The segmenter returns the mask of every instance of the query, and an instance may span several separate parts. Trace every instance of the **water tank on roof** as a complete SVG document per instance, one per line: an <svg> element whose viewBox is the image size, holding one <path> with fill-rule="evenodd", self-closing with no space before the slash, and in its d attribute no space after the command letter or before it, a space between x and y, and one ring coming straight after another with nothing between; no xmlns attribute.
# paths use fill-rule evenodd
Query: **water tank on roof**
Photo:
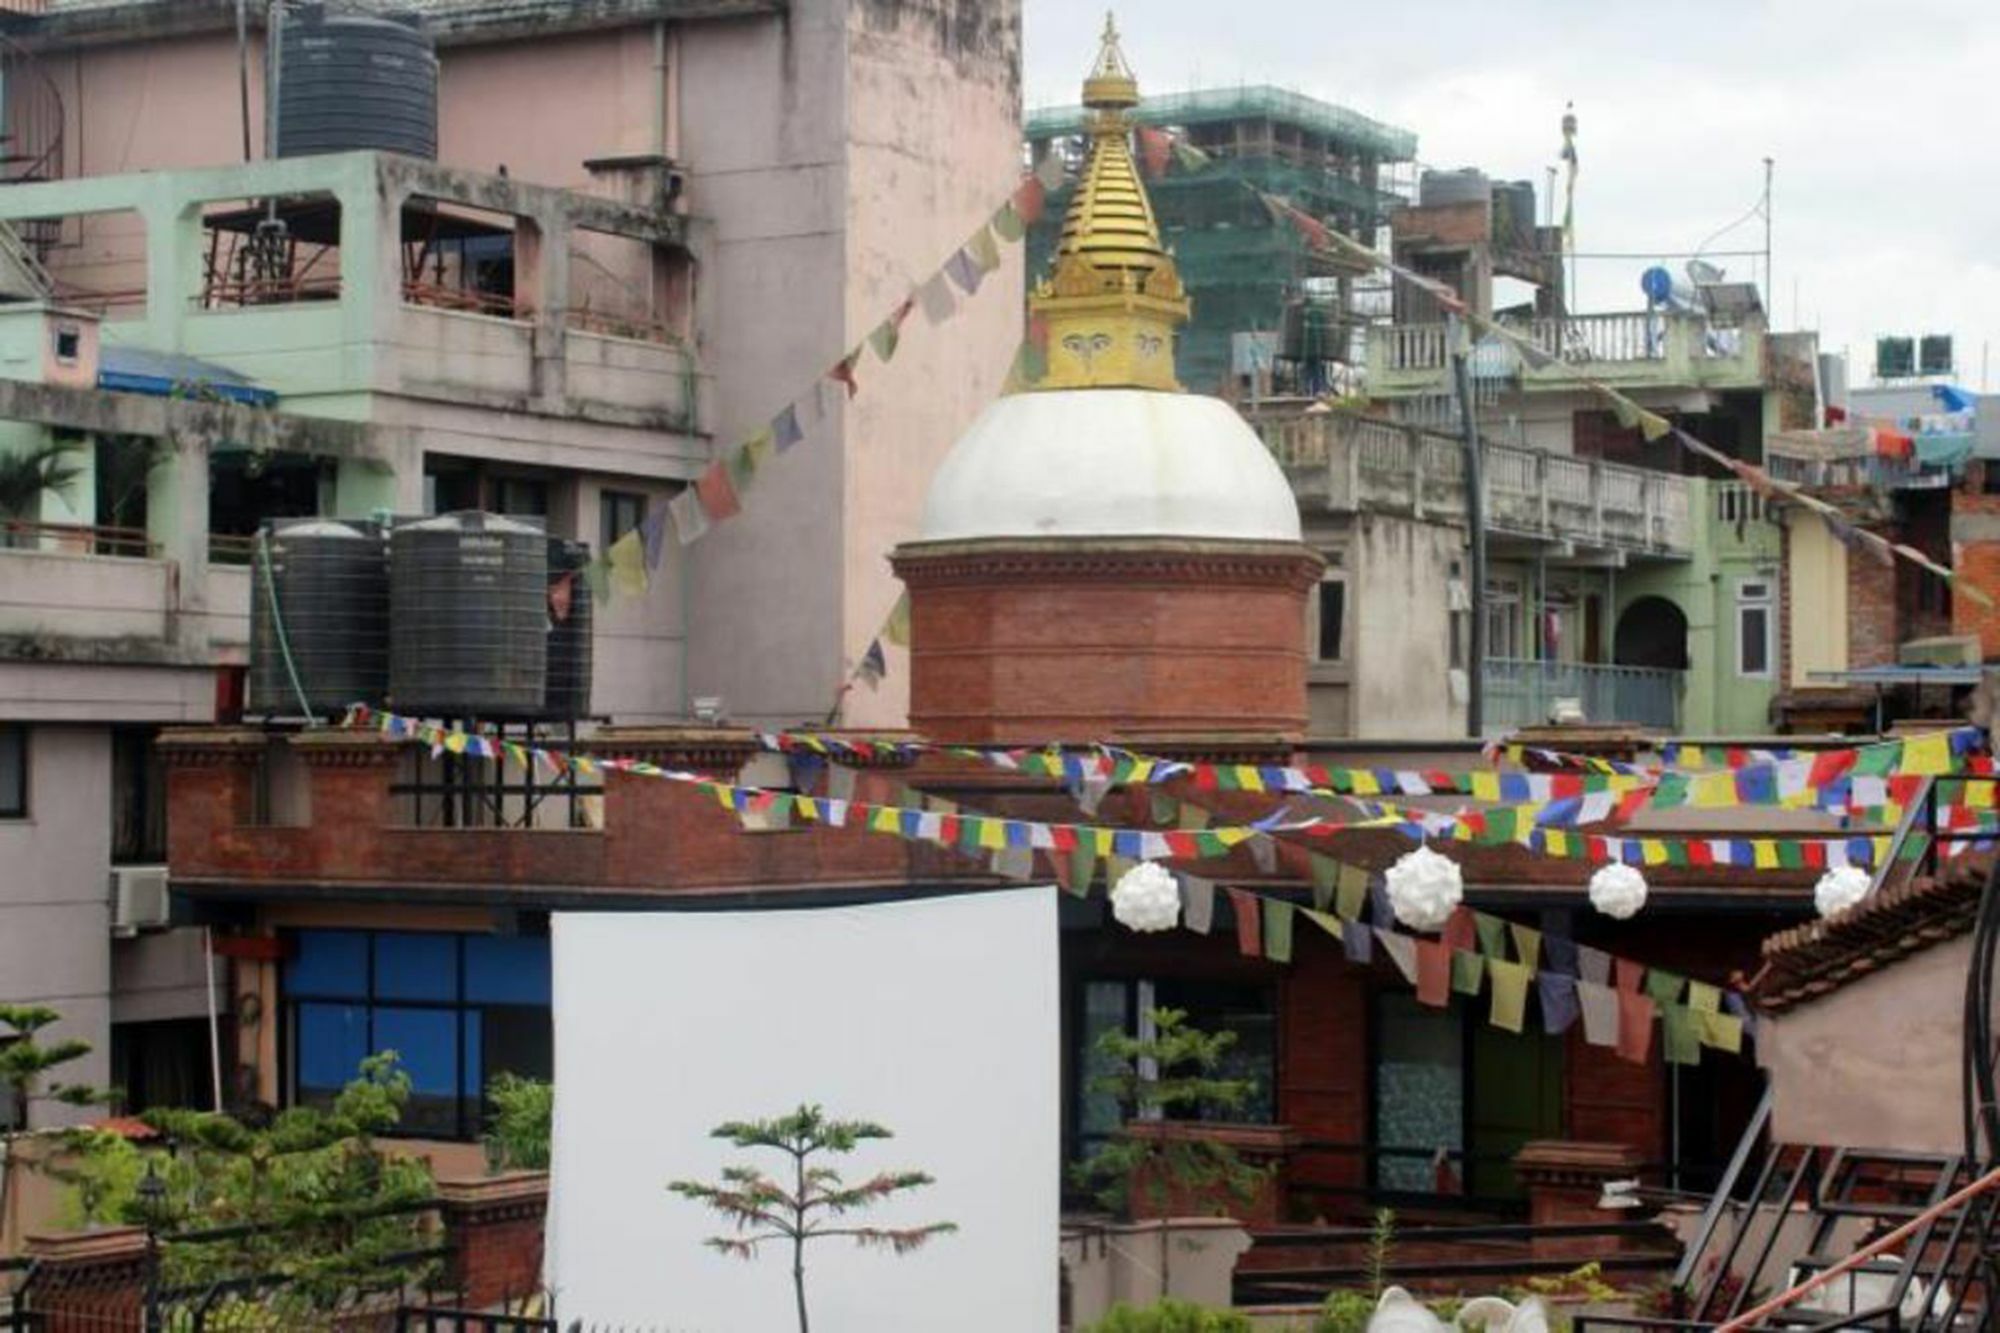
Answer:
<svg viewBox="0 0 2000 1333"><path fill-rule="evenodd" d="M1476 168L1468 167L1450 171L1436 170L1422 172L1418 185L1418 205L1425 206L1485 202L1490 197L1492 186L1484 173Z"/></svg>
<svg viewBox="0 0 2000 1333"><path fill-rule="evenodd" d="M588 714L592 681L594 608L590 584L583 572L590 559L589 548L583 543L550 537L548 547L549 620L544 715L551 718L574 719Z"/></svg>
<svg viewBox="0 0 2000 1333"><path fill-rule="evenodd" d="M379 703L385 695L388 669L388 573L381 528L367 521L314 518L277 520L267 525L252 568L250 706L254 711L272 717L335 716L355 702Z"/></svg>
<svg viewBox="0 0 2000 1333"><path fill-rule="evenodd" d="M414 20L329 12L315 5L283 20L278 43L275 155L281 157L360 150L381 150L429 159L437 156L438 65L432 40Z"/></svg>
<svg viewBox="0 0 2000 1333"><path fill-rule="evenodd" d="M535 717L544 707L548 650L548 541L537 522L477 512L459 512L399 524L390 535L390 613L389 694L394 707L404 712L445 717Z"/></svg>

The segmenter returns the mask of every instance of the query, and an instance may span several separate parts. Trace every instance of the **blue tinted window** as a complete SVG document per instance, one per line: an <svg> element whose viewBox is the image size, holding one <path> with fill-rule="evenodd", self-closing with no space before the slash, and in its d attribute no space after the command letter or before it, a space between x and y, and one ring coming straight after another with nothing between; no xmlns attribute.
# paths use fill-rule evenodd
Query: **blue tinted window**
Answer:
<svg viewBox="0 0 2000 1333"><path fill-rule="evenodd" d="M551 1000L551 957L549 940L545 937L505 936L468 936L465 943L466 999L471 1003L549 1004Z"/></svg>
<svg viewBox="0 0 2000 1333"><path fill-rule="evenodd" d="M339 1090L355 1078L368 1050L368 1012L365 1006L305 1002L298 1006L296 1067L298 1084L303 1090Z"/></svg>
<svg viewBox="0 0 2000 1333"><path fill-rule="evenodd" d="M375 998L448 1001L457 998L456 937L450 934L385 932L375 935Z"/></svg>
<svg viewBox="0 0 2000 1333"><path fill-rule="evenodd" d="M464 1066L461 1072L461 1092L468 1097L477 1098L482 1095L483 1060L482 1053L482 1013L478 1010L467 1010L463 1012L464 1054Z"/></svg>
<svg viewBox="0 0 2000 1333"><path fill-rule="evenodd" d="M285 986L293 994L339 997L365 998L367 994L367 935L360 931L307 930L296 933L296 952L286 964Z"/></svg>
<svg viewBox="0 0 2000 1333"><path fill-rule="evenodd" d="M454 1010L408 1009L383 1006L374 1010L374 1035L377 1051L396 1051L402 1068L410 1075L414 1093L419 1096L455 1096L459 1088L457 1029L458 1015Z"/></svg>

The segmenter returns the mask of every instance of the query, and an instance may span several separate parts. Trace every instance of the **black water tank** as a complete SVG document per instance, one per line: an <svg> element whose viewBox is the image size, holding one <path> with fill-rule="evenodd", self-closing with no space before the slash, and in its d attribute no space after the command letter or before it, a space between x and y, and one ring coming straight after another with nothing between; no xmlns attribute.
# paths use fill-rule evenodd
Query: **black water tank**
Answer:
<svg viewBox="0 0 2000 1333"><path fill-rule="evenodd" d="M300 689L311 712L320 717L336 716L353 702L380 703L385 694L388 669L388 571L380 526L367 521L310 518L276 520L266 526L262 546L252 565L250 708L271 717L301 717Z"/></svg>
<svg viewBox="0 0 2000 1333"><path fill-rule="evenodd" d="M312 8L285 23L280 36L276 125L276 156L283 157L374 149L434 160L437 153L438 64L432 40L415 23L367 16L326 13L323 8Z"/></svg>
<svg viewBox="0 0 2000 1333"><path fill-rule="evenodd" d="M390 535L390 633L389 692L393 705L403 712L442 717L533 717L541 714L546 690L548 549L546 536L536 522L477 512L459 512L399 524Z"/></svg>
<svg viewBox="0 0 2000 1333"><path fill-rule="evenodd" d="M576 719L589 714L593 661L593 599L590 584L583 572L591 556L585 543L550 537L548 544L549 621L544 716L556 719ZM567 592L557 592L558 585L567 580Z"/></svg>

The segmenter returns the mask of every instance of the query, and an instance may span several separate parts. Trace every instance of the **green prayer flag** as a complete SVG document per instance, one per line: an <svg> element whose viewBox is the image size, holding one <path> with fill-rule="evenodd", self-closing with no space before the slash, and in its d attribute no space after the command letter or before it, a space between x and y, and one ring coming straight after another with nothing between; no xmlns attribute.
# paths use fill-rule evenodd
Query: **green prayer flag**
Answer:
<svg viewBox="0 0 2000 1333"><path fill-rule="evenodd" d="M899 344L900 336L898 325L894 317L885 320L869 333L867 341L879 359L885 363L891 361Z"/></svg>
<svg viewBox="0 0 2000 1333"><path fill-rule="evenodd" d="M1853 774L1861 776L1889 776L1895 774L1900 767L1902 744L1897 742L1877 745L1862 746L1858 749Z"/></svg>
<svg viewBox="0 0 2000 1333"><path fill-rule="evenodd" d="M1080 897L1087 896L1096 875L1098 858L1090 839L1086 836L1078 839L1070 854L1070 892Z"/></svg>
<svg viewBox="0 0 2000 1333"><path fill-rule="evenodd" d="M1486 960L1482 955L1464 950L1454 950L1451 959L1451 988L1453 992L1475 997L1481 989L1485 973Z"/></svg>
<svg viewBox="0 0 2000 1333"><path fill-rule="evenodd" d="M739 447L726 454L725 467L731 484L739 496L747 492L754 478L758 462L748 447Z"/></svg>
<svg viewBox="0 0 2000 1333"><path fill-rule="evenodd" d="M1662 1009L1678 1004L1687 979L1680 974L1658 968L1648 969L1644 984L1644 990Z"/></svg>
<svg viewBox="0 0 2000 1333"><path fill-rule="evenodd" d="M1504 958L1506 953L1505 944L1507 922L1503 920L1475 910L1474 919L1480 953L1486 957Z"/></svg>
<svg viewBox="0 0 2000 1333"><path fill-rule="evenodd" d="M1307 917L1335 940L1345 942L1345 926L1341 919L1324 911L1307 909L1302 909Z"/></svg>
<svg viewBox="0 0 2000 1333"><path fill-rule="evenodd" d="M1331 858L1314 853L1310 854L1310 869L1312 884L1312 897L1314 908L1324 913L1332 903L1336 884L1342 867Z"/></svg>
<svg viewBox="0 0 2000 1333"><path fill-rule="evenodd" d="M1542 937L1541 932L1525 925L1510 923L1509 930L1513 940L1517 957L1530 973L1538 970L1540 949Z"/></svg>
<svg viewBox="0 0 2000 1333"><path fill-rule="evenodd" d="M1688 984L1688 1004L1690 1008L1700 1012L1714 1013L1719 1011L1720 1003L1720 992L1718 988L1709 984L1691 979Z"/></svg>
<svg viewBox="0 0 2000 1333"><path fill-rule="evenodd" d="M1002 205L991 218L991 225L994 232L1000 239L1012 242L1020 240L1025 233L1025 226L1021 215L1010 200Z"/></svg>
<svg viewBox="0 0 2000 1333"><path fill-rule="evenodd" d="M1337 887L1336 910L1341 918L1348 921L1360 921L1368 895L1368 876L1366 870L1359 866L1344 863L1340 866Z"/></svg>
<svg viewBox="0 0 2000 1333"><path fill-rule="evenodd" d="M1210 812L1203 808L1189 803L1180 802L1176 812L1175 821L1178 828L1184 831L1197 831L1207 828L1211 820Z"/></svg>
<svg viewBox="0 0 2000 1333"><path fill-rule="evenodd" d="M586 581L590 588L594 604L599 607L609 605L613 599L613 594L609 567L606 561L600 558L590 561L585 567L584 572Z"/></svg>
<svg viewBox="0 0 2000 1333"><path fill-rule="evenodd" d="M1168 794L1154 790L1150 795L1151 815L1153 824L1168 825L1175 823L1177 802Z"/></svg>
<svg viewBox="0 0 2000 1333"><path fill-rule="evenodd" d="M1533 976L1532 969L1521 964L1498 959L1488 961L1487 968L1492 983L1489 1019L1493 1026L1517 1034L1523 1032L1528 988Z"/></svg>
<svg viewBox="0 0 2000 1333"><path fill-rule="evenodd" d="M1295 909L1292 903L1279 899L1268 899L1262 904L1263 956L1274 962L1289 963L1292 957L1293 932Z"/></svg>
<svg viewBox="0 0 2000 1333"><path fill-rule="evenodd" d="M1667 1063L1681 1065L1697 1065L1700 1060L1700 1045L1695 1012L1687 1006L1675 1003L1665 1003L1660 1008L1664 1036L1663 1053Z"/></svg>
<svg viewBox="0 0 2000 1333"><path fill-rule="evenodd" d="M1799 842L1788 839L1777 842L1777 856L1779 867L1785 869L1802 869L1805 864L1803 849Z"/></svg>

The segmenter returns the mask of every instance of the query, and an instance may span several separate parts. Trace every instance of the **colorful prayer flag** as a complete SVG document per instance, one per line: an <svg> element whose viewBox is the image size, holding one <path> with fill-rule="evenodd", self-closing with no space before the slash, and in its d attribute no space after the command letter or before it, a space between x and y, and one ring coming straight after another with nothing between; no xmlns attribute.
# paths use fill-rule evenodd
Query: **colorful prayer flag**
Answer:
<svg viewBox="0 0 2000 1333"><path fill-rule="evenodd" d="M1239 952L1245 956L1253 958L1261 957L1263 942L1257 896L1239 888L1228 888L1226 891L1234 908Z"/></svg>
<svg viewBox="0 0 2000 1333"><path fill-rule="evenodd" d="M641 597L647 592L648 582L644 564L644 543L637 529L632 529L611 545L606 557L614 590L618 596Z"/></svg>
<svg viewBox="0 0 2000 1333"><path fill-rule="evenodd" d="M705 534L709 526L707 514L700 501L697 489L692 486L682 490L669 500L667 508L674 522L678 542L684 546L691 544Z"/></svg>
<svg viewBox="0 0 2000 1333"><path fill-rule="evenodd" d="M1497 958L1488 960L1486 967L1491 980L1491 1000L1489 1020L1493 1026L1517 1034L1523 1032L1528 988L1534 974L1531 969L1517 963Z"/></svg>
<svg viewBox="0 0 2000 1333"><path fill-rule="evenodd" d="M942 323L951 318L956 309L956 300L953 296L945 273L942 269L932 274L918 289L918 301L927 321L934 326Z"/></svg>
<svg viewBox="0 0 2000 1333"><path fill-rule="evenodd" d="M1001 205L992 216L989 224L997 237L1010 243L1020 241L1025 233L1025 224L1011 200Z"/></svg>
<svg viewBox="0 0 2000 1333"><path fill-rule="evenodd" d="M787 451L802 440L804 435L795 404L788 404L772 421L770 431L777 451L781 453Z"/></svg>
<svg viewBox="0 0 2000 1333"><path fill-rule="evenodd" d="M741 504L724 464L718 460L707 469L696 482L694 489L701 507L710 523L724 521L740 512Z"/></svg>

